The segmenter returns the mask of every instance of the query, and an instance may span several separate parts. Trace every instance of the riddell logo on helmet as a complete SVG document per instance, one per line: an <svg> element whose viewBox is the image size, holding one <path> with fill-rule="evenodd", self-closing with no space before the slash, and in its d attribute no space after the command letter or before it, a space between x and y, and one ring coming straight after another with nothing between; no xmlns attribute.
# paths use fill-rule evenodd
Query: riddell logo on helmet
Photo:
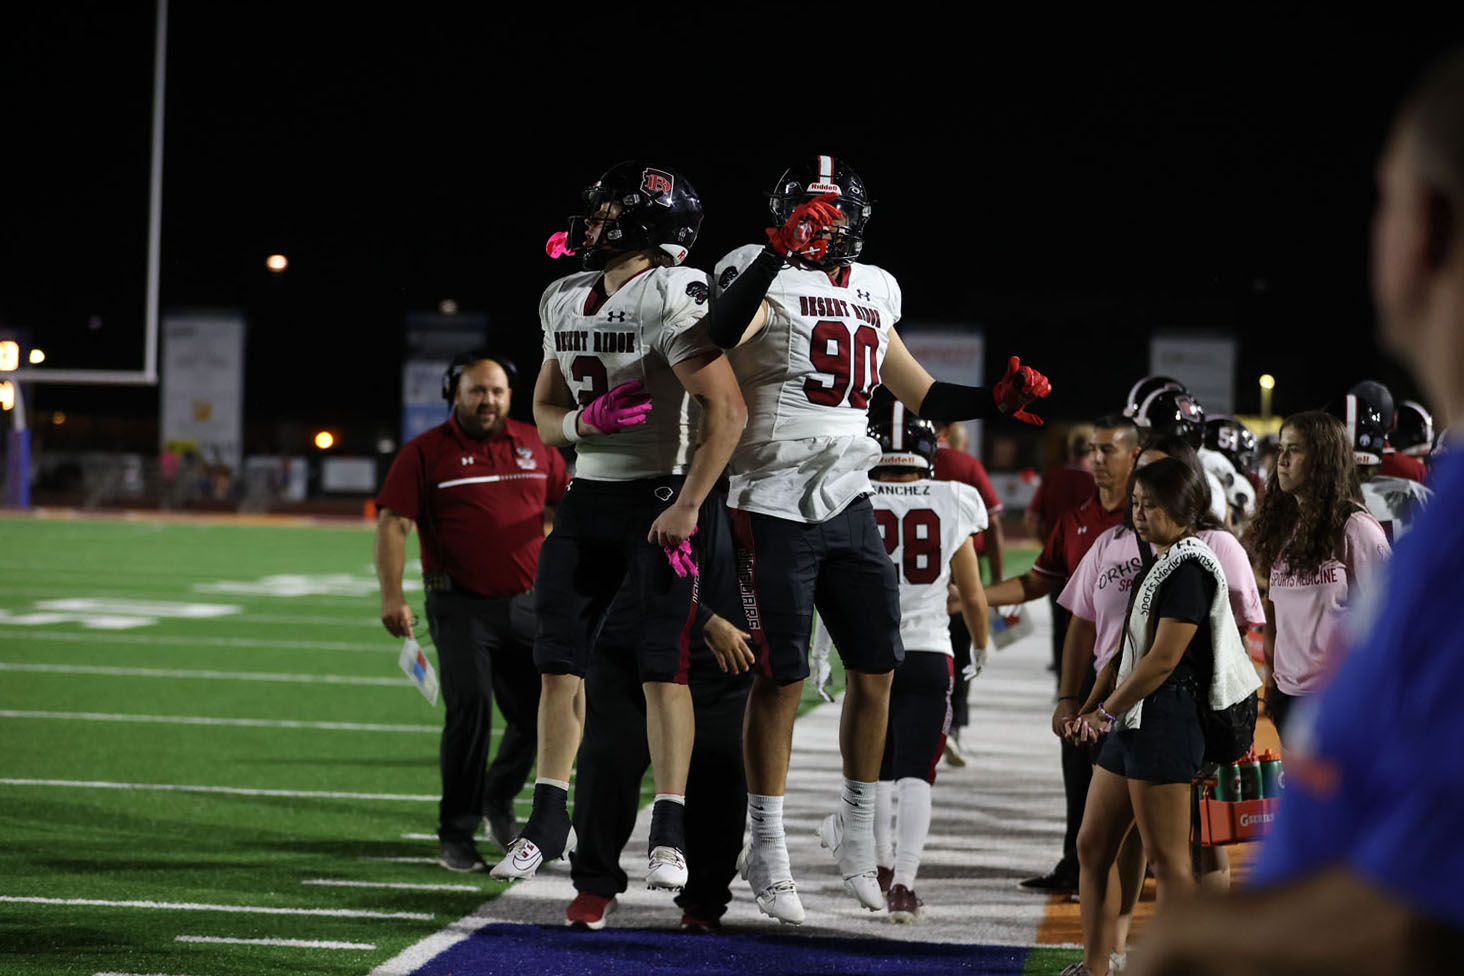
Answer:
<svg viewBox="0 0 1464 976"><path fill-rule="evenodd" d="M649 194L660 196L664 199L654 201L670 207L670 197L674 186L674 177L669 173L655 169L647 168L643 174L643 180L642 189Z"/></svg>
<svg viewBox="0 0 1464 976"><path fill-rule="evenodd" d="M841 188L838 184L830 183L815 182L808 185L807 192L823 194L827 193L842 194Z"/></svg>

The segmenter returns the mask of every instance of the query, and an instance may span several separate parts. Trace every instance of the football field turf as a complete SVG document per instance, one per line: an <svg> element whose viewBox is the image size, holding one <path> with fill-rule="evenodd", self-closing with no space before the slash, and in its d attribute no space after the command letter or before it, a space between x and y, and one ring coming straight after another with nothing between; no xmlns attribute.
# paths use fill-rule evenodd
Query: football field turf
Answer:
<svg viewBox="0 0 1464 976"><path fill-rule="evenodd" d="M0 972L7 974L362 974L474 910L503 888L485 875L452 874L434 864L440 716L398 670L399 645L380 628L368 525L293 526L269 522L0 517L0 725L6 746L0 765L0 815L8 838L0 857ZM420 614L419 588L408 595Z"/></svg>

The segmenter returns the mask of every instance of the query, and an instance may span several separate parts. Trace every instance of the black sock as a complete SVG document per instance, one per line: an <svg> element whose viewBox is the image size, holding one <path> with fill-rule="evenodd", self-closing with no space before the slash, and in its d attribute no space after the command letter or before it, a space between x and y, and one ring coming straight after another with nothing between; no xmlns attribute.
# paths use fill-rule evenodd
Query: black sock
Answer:
<svg viewBox="0 0 1464 976"><path fill-rule="evenodd" d="M673 847L684 852L685 848L685 809L684 804L669 800L658 800L654 803L648 845L648 852L658 846L666 846Z"/></svg>
<svg viewBox="0 0 1464 976"><path fill-rule="evenodd" d="M531 840L540 848L545 860L552 860L561 856L566 842L570 821L567 811L567 791L559 787L544 783L537 783L534 788L532 813L520 833Z"/></svg>

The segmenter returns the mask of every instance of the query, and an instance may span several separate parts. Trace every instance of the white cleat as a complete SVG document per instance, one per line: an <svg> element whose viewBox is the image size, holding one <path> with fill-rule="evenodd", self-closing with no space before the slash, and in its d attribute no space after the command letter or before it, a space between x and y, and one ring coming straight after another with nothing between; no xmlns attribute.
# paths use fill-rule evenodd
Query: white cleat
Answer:
<svg viewBox="0 0 1464 976"><path fill-rule="evenodd" d="M651 850L649 857L649 866L645 881L647 889L661 889L679 891L685 886L688 878L688 870L685 858L681 851L674 847L662 845Z"/></svg>
<svg viewBox="0 0 1464 976"><path fill-rule="evenodd" d="M535 842L520 834L509 846L503 859L491 869L490 876L499 880L526 880L533 877L545 859L542 851ZM576 848L577 839L573 827L570 826L561 856L566 856Z"/></svg>
<svg viewBox="0 0 1464 976"><path fill-rule="evenodd" d="M805 913L792 878L772 882L764 865L752 863L751 846L745 846L740 853L737 862L737 868L742 878L748 880L760 912L784 924L799 925L805 921Z"/></svg>
<svg viewBox="0 0 1464 976"><path fill-rule="evenodd" d="M872 912L883 911L886 906L886 899L879 886L872 834L868 846L870 866L866 869L858 865L857 855L844 844L844 833L841 813L832 813L822 821L817 832L822 846L832 852L844 881L845 888L866 909Z"/></svg>

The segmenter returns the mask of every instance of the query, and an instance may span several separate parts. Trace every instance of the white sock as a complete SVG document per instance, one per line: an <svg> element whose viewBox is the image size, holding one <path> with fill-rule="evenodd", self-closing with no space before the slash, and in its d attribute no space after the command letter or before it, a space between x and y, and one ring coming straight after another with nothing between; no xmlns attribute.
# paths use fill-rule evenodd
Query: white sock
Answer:
<svg viewBox="0 0 1464 976"><path fill-rule="evenodd" d="M685 807L685 797L683 794L657 793L654 796L654 802L667 801L679 804Z"/></svg>
<svg viewBox="0 0 1464 976"><path fill-rule="evenodd" d="M877 861L879 865L892 866L894 861L894 801L895 785L894 781L880 780L877 787L874 829Z"/></svg>
<svg viewBox="0 0 1464 976"><path fill-rule="evenodd" d="M787 851L783 817L784 796L753 795L748 793L748 816L751 840L750 847L754 857L750 859L749 881L758 889L779 880L792 880L791 867ZM759 867L767 871L767 878L754 876L752 871Z"/></svg>
<svg viewBox="0 0 1464 976"><path fill-rule="evenodd" d="M875 817L877 797L877 783L855 781L845 777L841 799L841 805L845 834L855 831L864 832L872 829Z"/></svg>
<svg viewBox="0 0 1464 976"><path fill-rule="evenodd" d="M912 889L930 827L932 815L932 785L916 776L899 779L896 785L899 809L896 826L897 846L892 884Z"/></svg>
<svg viewBox="0 0 1464 976"><path fill-rule="evenodd" d="M540 776L535 780L536 785L544 784L556 787L568 793L570 785L568 781L560 780Z"/></svg>

